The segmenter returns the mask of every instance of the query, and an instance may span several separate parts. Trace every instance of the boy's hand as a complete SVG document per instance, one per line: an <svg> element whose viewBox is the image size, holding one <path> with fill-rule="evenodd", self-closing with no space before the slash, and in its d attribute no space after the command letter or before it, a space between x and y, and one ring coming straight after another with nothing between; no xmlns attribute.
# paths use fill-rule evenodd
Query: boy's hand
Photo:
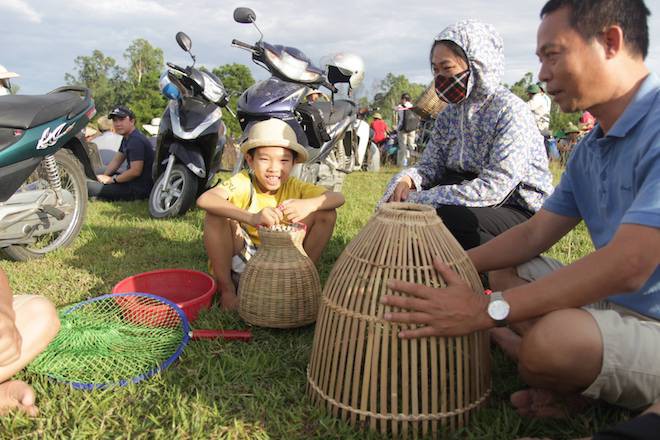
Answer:
<svg viewBox="0 0 660 440"><path fill-rule="evenodd" d="M283 201L279 208L283 212L289 222L294 223L299 222L305 218L313 212L314 212L314 208L309 201L301 199L291 199Z"/></svg>
<svg viewBox="0 0 660 440"><path fill-rule="evenodd" d="M5 366L17 360L20 356L22 339L16 327L13 315L13 311L11 312L0 311L0 367Z"/></svg>
<svg viewBox="0 0 660 440"><path fill-rule="evenodd" d="M280 223L283 221L284 217L283 213L279 209L267 207L267 208L262 209L259 213L253 214L252 226L263 225L269 227Z"/></svg>

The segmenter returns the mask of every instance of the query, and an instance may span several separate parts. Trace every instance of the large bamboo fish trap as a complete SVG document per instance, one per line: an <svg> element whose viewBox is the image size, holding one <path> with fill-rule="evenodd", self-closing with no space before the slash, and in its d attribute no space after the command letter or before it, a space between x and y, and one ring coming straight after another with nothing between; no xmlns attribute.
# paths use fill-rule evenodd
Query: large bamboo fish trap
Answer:
<svg viewBox="0 0 660 440"><path fill-rule="evenodd" d="M424 120L431 119L435 119L440 112L448 105L445 102L439 99L435 90L435 84L433 80L415 102L412 108L412 110Z"/></svg>
<svg viewBox="0 0 660 440"><path fill-rule="evenodd" d="M320 303L321 289L318 273L314 264L304 252L302 245L305 232L300 224L268 228L260 227L259 232L261 244L254 256L249 260L239 282L239 314L248 323L262 327L285 328L299 327L313 323L316 319Z"/></svg>
<svg viewBox="0 0 660 440"><path fill-rule="evenodd" d="M398 338L399 331L414 326L405 324L396 324L383 320L384 313L396 310L379 302L383 295L406 295L386 288L386 280L397 279L438 287L446 286L432 265L433 258L439 256L470 284L476 295L483 294L483 287L474 266L431 207L404 203L388 203L381 208L347 247L336 262L324 288L309 366L307 371L308 391L313 401L354 425L401 437L438 436L465 426L471 414L485 402L491 391L489 340L485 331L461 337L435 337L407 340Z"/></svg>

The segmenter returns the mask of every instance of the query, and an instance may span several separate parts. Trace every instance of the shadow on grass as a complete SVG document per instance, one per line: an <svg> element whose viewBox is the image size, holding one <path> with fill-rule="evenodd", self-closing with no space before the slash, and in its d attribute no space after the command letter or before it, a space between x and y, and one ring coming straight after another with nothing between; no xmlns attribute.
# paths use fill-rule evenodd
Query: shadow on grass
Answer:
<svg viewBox="0 0 660 440"><path fill-rule="evenodd" d="M98 293L108 293L117 282L129 276L148 271L167 268L183 268L205 270L205 254L201 242L187 239L173 239L165 235L156 223L152 226L118 226L114 227L91 225L86 232L90 237L69 256L63 262L69 265L87 271L103 281L96 286Z"/></svg>

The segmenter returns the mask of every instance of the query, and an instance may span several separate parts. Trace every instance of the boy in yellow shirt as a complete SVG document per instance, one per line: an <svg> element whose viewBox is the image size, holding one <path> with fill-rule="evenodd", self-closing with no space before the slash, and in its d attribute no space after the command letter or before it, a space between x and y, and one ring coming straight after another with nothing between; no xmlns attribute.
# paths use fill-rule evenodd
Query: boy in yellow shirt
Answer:
<svg viewBox="0 0 660 440"><path fill-rule="evenodd" d="M197 206L207 211L204 226L204 243L213 273L218 281L222 308L235 310L238 306L236 288L231 277L232 270L237 273L242 272L248 259L253 255L260 243L256 227L260 225L271 226L282 223L303 222L308 228L302 245L310 259L317 263L332 234L336 218L336 211L345 201L343 195L289 176L295 162L304 162L309 155L304 147L298 143L294 130L285 122L279 119L269 119L255 123L249 130L248 136L241 146L241 150L244 155L250 170L236 174L226 181L202 194L197 201Z"/></svg>

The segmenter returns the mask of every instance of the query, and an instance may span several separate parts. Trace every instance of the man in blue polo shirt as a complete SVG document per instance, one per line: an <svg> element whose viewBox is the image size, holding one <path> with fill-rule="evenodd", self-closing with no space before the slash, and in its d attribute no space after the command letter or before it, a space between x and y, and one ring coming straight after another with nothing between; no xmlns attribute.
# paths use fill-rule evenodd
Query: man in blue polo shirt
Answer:
<svg viewBox="0 0 660 440"><path fill-rule="evenodd" d="M148 198L153 184L151 173L154 156L154 152L148 139L135 128L135 115L130 109L124 106L118 106L107 117L112 120L115 133L123 137L119 150L106 168L103 174L97 175L97 181L88 181L87 185L89 196L105 200L132 200ZM127 169L121 173L117 172L125 160L127 164Z"/></svg>
<svg viewBox="0 0 660 440"><path fill-rule="evenodd" d="M549 0L542 10L536 50L542 64L539 77L563 111L589 110L599 123L574 150L560 184L537 215L468 253L479 272L491 271L491 286L495 291L490 297L475 295L453 271L439 261L434 264L449 287L438 289L392 280L388 287L414 296L384 297L383 304L413 310L405 313L385 313L385 319L421 325L417 329L400 332L404 338L438 335L458 335L510 325L490 331L494 338L518 363L522 379L532 388L514 393L510 399L520 414L539 417L566 415L564 404L585 405L590 397L638 411L660 400L660 160L660 79L649 71L644 62L649 44L647 19L649 12L642 0ZM565 267L545 258L536 258L579 224L584 219L596 251ZM607 300L604 308L584 307Z"/></svg>

